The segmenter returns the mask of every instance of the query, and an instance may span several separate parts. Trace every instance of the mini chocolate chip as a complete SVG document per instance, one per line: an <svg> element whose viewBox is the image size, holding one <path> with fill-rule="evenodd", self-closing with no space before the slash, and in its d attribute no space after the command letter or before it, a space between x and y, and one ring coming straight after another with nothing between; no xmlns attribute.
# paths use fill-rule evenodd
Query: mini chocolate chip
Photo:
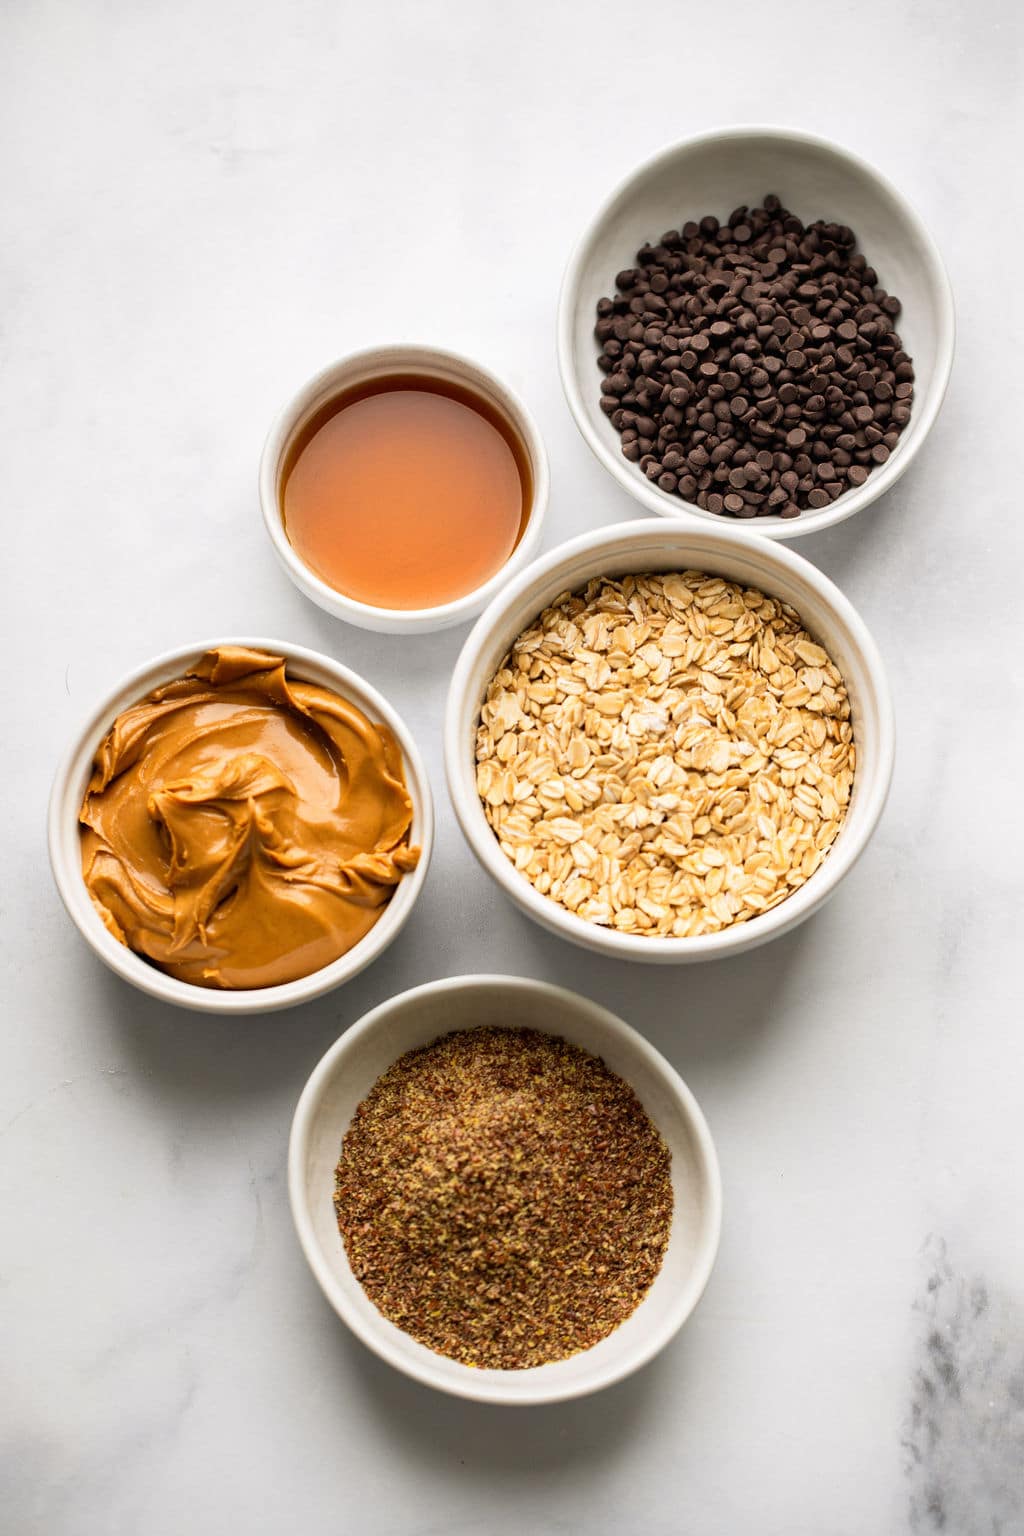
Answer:
<svg viewBox="0 0 1024 1536"><path fill-rule="evenodd" d="M595 333L603 376L601 406L620 435L624 454L669 493L707 505L713 496L727 515L746 518L772 511L785 518L865 480L871 465L894 449L912 410L914 368L893 327L900 303L878 287L877 275L858 251L851 229L834 221L804 225L775 199L766 199L760 208L737 208L722 227L709 215L640 248L634 267L619 272L612 295L597 301ZM724 487L741 505L727 505Z"/></svg>

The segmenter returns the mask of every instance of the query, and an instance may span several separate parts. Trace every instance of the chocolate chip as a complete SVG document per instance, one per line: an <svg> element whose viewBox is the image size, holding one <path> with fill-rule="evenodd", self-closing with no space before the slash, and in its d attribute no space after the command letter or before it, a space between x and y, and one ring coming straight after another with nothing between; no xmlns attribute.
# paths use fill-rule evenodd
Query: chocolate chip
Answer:
<svg viewBox="0 0 1024 1536"><path fill-rule="evenodd" d="M794 517L804 508L828 505L848 488L863 484L873 465L885 462L910 418L915 371L893 326L900 302L881 289L848 227L832 221L803 225L772 196L758 208L738 207L723 226L710 214L639 249L634 266L617 274L614 294L597 301L595 331L602 382L601 407L621 436L623 454L663 489L716 513L745 518L760 514Z"/></svg>

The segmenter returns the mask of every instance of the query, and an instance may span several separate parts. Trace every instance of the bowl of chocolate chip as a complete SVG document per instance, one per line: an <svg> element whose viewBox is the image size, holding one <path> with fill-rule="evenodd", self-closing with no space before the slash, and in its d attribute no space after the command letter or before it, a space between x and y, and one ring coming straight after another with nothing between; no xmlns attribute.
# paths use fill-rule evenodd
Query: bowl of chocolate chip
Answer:
<svg viewBox="0 0 1024 1536"><path fill-rule="evenodd" d="M721 1180L710 1132L695 1098L668 1061L629 1025L586 997L528 978L470 975L435 981L393 997L346 1030L314 1069L296 1108L289 1147L289 1193L296 1230L307 1260L330 1305L363 1343L394 1368L431 1387L464 1398L505 1405L550 1403L595 1392L642 1366L668 1343L696 1307L714 1266L721 1223Z"/></svg>
<svg viewBox="0 0 1024 1536"><path fill-rule="evenodd" d="M777 127L737 127L700 135L664 150L622 182L593 219L568 263L558 310L558 352L563 388L580 432L603 466L651 512L745 526L784 540L833 525L867 506L894 484L922 447L944 399L955 346L951 288L936 246L912 206L881 174L852 153L822 138Z"/></svg>
<svg viewBox="0 0 1024 1536"><path fill-rule="evenodd" d="M178 648L135 670L93 710L76 735L57 771L49 807L49 851L54 878L69 915L90 947L120 977L163 1001L199 1011L247 1015L293 1006L344 983L376 958L401 931L424 883L432 842L433 812L428 780L414 740L393 707L357 675L326 656L274 640L226 639Z"/></svg>

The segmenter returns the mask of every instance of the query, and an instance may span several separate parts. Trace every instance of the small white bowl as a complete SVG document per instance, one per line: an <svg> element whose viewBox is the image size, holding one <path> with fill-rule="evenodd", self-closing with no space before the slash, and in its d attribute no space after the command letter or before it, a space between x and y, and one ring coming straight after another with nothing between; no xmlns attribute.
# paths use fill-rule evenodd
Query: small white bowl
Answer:
<svg viewBox="0 0 1024 1536"><path fill-rule="evenodd" d="M348 355L325 368L300 389L279 414L268 433L259 468L259 496L265 524L278 559L297 587L316 604L336 617L368 630L391 633L423 633L453 627L477 615L509 578L527 564L538 548L549 492L549 474L545 450L537 426L522 400L490 371L459 354L425 346L404 344L376 347ZM282 511L281 477L291 444L310 419L335 396L369 380L396 374L415 374L459 385L481 396L509 421L524 446L531 468L532 501L520 540L504 565L487 582L454 601L422 609L391 609L363 603L343 594L317 576L300 557L287 535Z"/></svg>
<svg viewBox="0 0 1024 1536"><path fill-rule="evenodd" d="M330 1304L358 1338L390 1365L430 1387L479 1402L517 1405L547 1403L582 1396L614 1383L652 1359L670 1340L697 1305L714 1265L721 1227L721 1185L717 1158L707 1125L696 1100L669 1062L627 1024L586 998L539 981L503 976L464 976L434 982L403 993L370 1012L339 1039L316 1066L300 1098L293 1122L289 1151L289 1192L295 1225L306 1259ZM674 1214L664 1262L647 1295L629 1319L593 1348L562 1361L523 1370L475 1369L432 1351L385 1319L351 1273L333 1209L334 1175L344 1136L355 1110L381 1075L399 1056L444 1034L484 1024L502 1027L525 1027L561 1036L600 1057L634 1089L672 1154Z"/></svg>
<svg viewBox="0 0 1024 1536"><path fill-rule="evenodd" d="M149 995L191 1010L232 1015L272 1012L315 998L351 979L380 955L401 931L424 885L433 843L433 807L428 778L415 741L396 710L360 676L326 656L289 643L263 638L221 638L178 648L156 657L128 675L91 713L76 733L57 770L49 803L47 840L54 879L68 913L90 947L117 974ZM168 975L119 942L105 927L91 900L82 875L79 814L99 744L118 714L155 688L183 675L206 651L225 645L244 646L285 658L289 672L298 679L330 689L359 707L372 720L389 726L401 749L405 779L414 810L410 839L423 850L416 868L405 874L374 926L353 948L326 967L290 982L264 988L230 990L201 987Z"/></svg>
<svg viewBox="0 0 1024 1536"><path fill-rule="evenodd" d="M862 620L837 587L810 562L781 546L739 531L644 519L621 524L575 539L534 563L494 601L469 634L452 675L445 718L445 764L450 797L461 828L480 864L523 911L548 929L587 948L618 958L666 964L714 959L756 947L796 926L824 903L863 852L879 820L888 792L894 760L894 720L886 674L874 643ZM486 819L476 787L475 736L484 692L517 636L561 593L581 588L593 577L687 569L709 572L759 589L792 605L838 665L849 690L858 762L849 812L826 860L805 884L769 911L715 933L685 938L642 937L590 923L539 892L505 855Z"/></svg>
<svg viewBox="0 0 1024 1536"><path fill-rule="evenodd" d="M858 512L890 488L909 466L929 433L945 394L954 354L954 310L950 285L937 248L912 206L879 172L858 157L822 137L777 127L740 126L702 134L667 148L623 180L595 216L570 259L563 282L558 311L558 357L564 392L579 430L599 461L647 510L672 518L691 516L709 524L742 528L776 539L789 539L824 529ZM771 192L806 223L822 218L849 225L884 287L903 301L896 327L915 367L915 391L910 419L887 462L870 473L862 487L849 490L823 510L803 510L799 517L761 516L741 522L709 511L664 492L621 454L620 436L600 408L599 346L594 337L597 299L613 295L616 273L635 264L636 253L645 241L656 243L664 232L708 214L724 219L737 205L758 205Z"/></svg>

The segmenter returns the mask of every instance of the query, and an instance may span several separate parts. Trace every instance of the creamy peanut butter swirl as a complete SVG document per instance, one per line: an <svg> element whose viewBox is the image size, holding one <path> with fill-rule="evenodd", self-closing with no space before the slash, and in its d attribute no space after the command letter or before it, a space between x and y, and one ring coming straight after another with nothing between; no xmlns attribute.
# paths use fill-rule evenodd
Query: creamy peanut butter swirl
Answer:
<svg viewBox="0 0 1024 1536"><path fill-rule="evenodd" d="M152 692L119 715L97 750L94 770L80 814L84 880L99 914L117 939L173 976L201 986L232 989L271 986L310 974L347 952L376 922L403 874L415 867L421 850L408 846L412 811L397 744L386 726L371 723L355 706L328 690L288 678L283 658L235 646L209 651L187 675Z"/></svg>

